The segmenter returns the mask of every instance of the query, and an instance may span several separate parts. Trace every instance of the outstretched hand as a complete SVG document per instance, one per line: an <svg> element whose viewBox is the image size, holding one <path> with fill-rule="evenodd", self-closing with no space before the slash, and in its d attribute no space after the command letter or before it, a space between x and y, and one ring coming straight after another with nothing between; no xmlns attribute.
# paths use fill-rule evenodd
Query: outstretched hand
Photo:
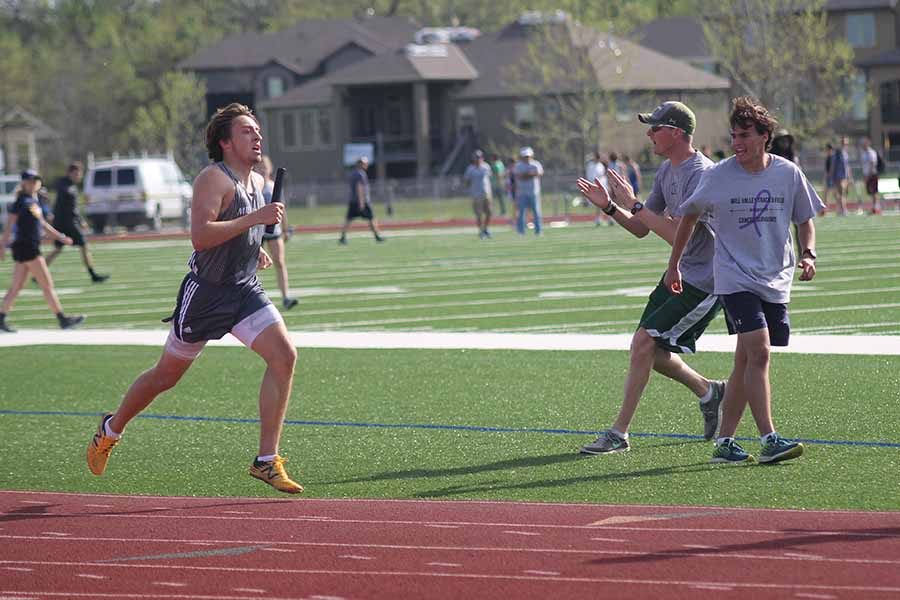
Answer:
<svg viewBox="0 0 900 600"><path fill-rule="evenodd" d="M603 185L601 185L600 180L595 178L593 183L584 178L577 179L577 185L582 195L594 205L601 209L608 209L610 202L610 197Z"/></svg>
<svg viewBox="0 0 900 600"><path fill-rule="evenodd" d="M637 200L632 187L628 180L622 176L619 172L614 169L607 170L607 177L609 184L611 193L623 207L630 209Z"/></svg>

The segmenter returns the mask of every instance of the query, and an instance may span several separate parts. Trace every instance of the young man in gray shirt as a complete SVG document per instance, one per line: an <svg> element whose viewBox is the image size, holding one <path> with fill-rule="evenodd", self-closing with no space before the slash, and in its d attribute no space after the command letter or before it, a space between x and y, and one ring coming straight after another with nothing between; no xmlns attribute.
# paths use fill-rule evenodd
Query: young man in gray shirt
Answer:
<svg viewBox="0 0 900 600"><path fill-rule="evenodd" d="M802 444L785 440L776 432L772 418L769 370L771 346L787 346L790 326L787 307L796 263L790 223L797 224L801 251L801 281L811 280L816 274L815 230L812 219L824 206L813 187L796 164L768 152L777 122L762 105L751 98L741 97L734 100L730 119L733 155L705 173L697 189L679 209L682 216L675 238L665 281L673 293L683 293L683 252L701 215L710 214L716 242L714 263L715 291L724 304L729 332L738 336L733 369L728 382L720 431L711 463L744 463L754 461L733 439L745 406L749 403L761 437L760 463L774 463L798 457L804 452Z"/></svg>
<svg viewBox="0 0 900 600"><path fill-rule="evenodd" d="M583 454L603 454L629 450L628 430L652 369L688 387L700 400L700 409L704 418L704 438L713 439L718 426L720 402L724 394L724 382L708 380L688 366L677 354L695 352L695 343L719 309L719 302L713 292L712 264L714 248L714 234L704 222L695 230L686 253L686 294L674 295L660 282L651 294L632 341L630 367L626 378L623 403L616 421L593 442L580 448ZM636 237L644 238L651 230L671 245L678 224L677 209L695 189L704 171L714 164L692 146L692 135L697 124L693 112L681 102L666 102L650 113L638 115L639 120L651 126L647 132L656 154L666 158L657 171L653 187L645 205L638 201L628 181L614 169L608 169L608 193L598 179L592 182L580 178L577 183L584 196Z"/></svg>

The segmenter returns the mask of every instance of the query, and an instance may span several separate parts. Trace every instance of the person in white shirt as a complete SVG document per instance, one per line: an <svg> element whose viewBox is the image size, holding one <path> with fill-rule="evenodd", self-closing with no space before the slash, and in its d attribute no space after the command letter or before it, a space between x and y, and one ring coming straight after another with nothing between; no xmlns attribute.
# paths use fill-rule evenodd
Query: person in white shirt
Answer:
<svg viewBox="0 0 900 600"><path fill-rule="evenodd" d="M862 138L860 155L862 172L864 180L866 191L872 202L872 206L871 210L872 214L881 214L878 192L878 169L877 171L878 157L877 152L871 146L871 141L867 138Z"/></svg>

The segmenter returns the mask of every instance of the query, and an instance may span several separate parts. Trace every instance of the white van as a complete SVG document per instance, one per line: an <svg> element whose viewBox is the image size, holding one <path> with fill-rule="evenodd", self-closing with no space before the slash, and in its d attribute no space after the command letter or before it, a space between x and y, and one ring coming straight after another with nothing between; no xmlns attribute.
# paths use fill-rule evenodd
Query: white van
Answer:
<svg viewBox="0 0 900 600"><path fill-rule="evenodd" d="M85 200L83 213L95 233L102 233L106 227L124 226L130 230L145 224L156 230L160 229L163 219L177 219L184 222L189 212L192 190L172 156L114 158L95 161L90 157L84 181Z"/></svg>

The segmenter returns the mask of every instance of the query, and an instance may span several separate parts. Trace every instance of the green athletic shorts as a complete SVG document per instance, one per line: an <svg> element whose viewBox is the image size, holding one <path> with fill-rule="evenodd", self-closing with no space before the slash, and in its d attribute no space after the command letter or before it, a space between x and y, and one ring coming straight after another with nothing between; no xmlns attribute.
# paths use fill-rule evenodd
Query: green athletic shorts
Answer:
<svg viewBox="0 0 900 600"><path fill-rule="evenodd" d="M694 353L696 342L721 308L721 304L717 296L702 291L683 281L683 294L675 295L670 292L661 280L651 294L640 321L640 325L655 339L658 346L671 352L680 353Z"/></svg>

